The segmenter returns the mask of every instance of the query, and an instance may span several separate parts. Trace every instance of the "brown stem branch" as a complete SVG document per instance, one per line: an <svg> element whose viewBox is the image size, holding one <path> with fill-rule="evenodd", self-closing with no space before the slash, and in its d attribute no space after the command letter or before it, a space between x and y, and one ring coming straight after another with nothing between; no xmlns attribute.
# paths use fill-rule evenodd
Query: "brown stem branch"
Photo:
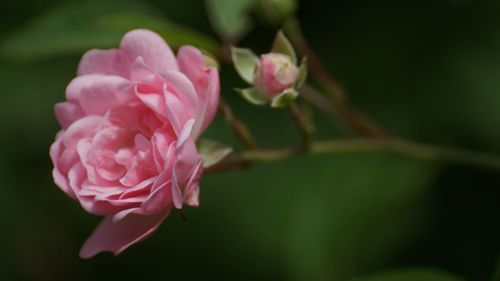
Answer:
<svg viewBox="0 0 500 281"><path fill-rule="evenodd" d="M300 55L308 57L309 69L319 83L329 95L331 105L333 112L351 127L355 131L364 136L375 138L387 138L388 134L382 129L357 109L353 107L345 90L327 71L314 51L310 46L304 35L296 18L291 18L282 26Z"/></svg>
<svg viewBox="0 0 500 281"><path fill-rule="evenodd" d="M306 117L302 111L296 103L292 103L288 108L289 111L291 116L295 123L302 141L302 145L304 150L309 150L310 146L311 146L312 140L311 128L309 123Z"/></svg>
<svg viewBox="0 0 500 281"><path fill-rule="evenodd" d="M329 153L352 152L382 151L394 153L408 157L425 161L436 161L466 165L470 165L498 171L500 171L500 157L479 151L472 151L446 147L424 144L398 139L356 139L352 140L336 140L320 141L312 143L309 151L314 154ZM286 159L293 156L306 153L301 147L284 147L286 148L264 150L260 149L232 154L221 162L207 169L207 172L214 172L225 171L243 168L252 165Z"/></svg>
<svg viewBox="0 0 500 281"><path fill-rule="evenodd" d="M238 139L244 144L246 148L252 150L257 148L256 142L254 140L250 131L246 125L238 118L234 114L230 106L221 98L220 99L219 106L219 110L223 117L230 126L233 132Z"/></svg>

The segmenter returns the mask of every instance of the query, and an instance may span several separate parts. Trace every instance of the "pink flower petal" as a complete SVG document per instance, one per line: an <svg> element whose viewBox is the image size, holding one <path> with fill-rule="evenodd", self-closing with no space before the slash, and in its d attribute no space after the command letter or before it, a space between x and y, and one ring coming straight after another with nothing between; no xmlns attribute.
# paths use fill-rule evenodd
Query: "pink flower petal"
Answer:
<svg viewBox="0 0 500 281"><path fill-rule="evenodd" d="M201 74L205 68L204 58L201 52L196 48L192 46L182 46L178 51L177 55L177 59L179 66L180 71L183 72L194 84L198 80Z"/></svg>
<svg viewBox="0 0 500 281"><path fill-rule="evenodd" d="M105 75L99 74L90 74L86 75L78 76L72 80L66 88L66 98L70 101L78 101L81 92L83 88L88 87L89 87L98 79L104 76Z"/></svg>
<svg viewBox="0 0 500 281"><path fill-rule="evenodd" d="M132 81L136 81L139 82L145 80L149 80L153 79L154 75L153 71L150 68L146 63L143 58L139 56L134 61L131 67L130 73L130 77Z"/></svg>
<svg viewBox="0 0 500 281"><path fill-rule="evenodd" d="M143 203L139 211L137 211L144 215L148 214L155 213L168 206L171 208L172 200L171 195L167 191L171 184L171 181L165 183L151 193Z"/></svg>
<svg viewBox="0 0 500 281"><path fill-rule="evenodd" d="M162 74L162 76L165 80L168 87L169 92L174 93L182 104L186 114L193 118L195 117L198 107L198 99L195 88L192 82L185 75L180 72L176 71L167 71Z"/></svg>
<svg viewBox="0 0 500 281"><path fill-rule="evenodd" d="M117 255L133 244L134 244L145 239L154 233L154 232L167 216L171 209L165 209L165 210L156 214L144 216L131 213L120 220L114 222L112 215L105 218L86 241L82 247L80 253L80 257L88 259L101 252L107 251L112 252Z"/></svg>
<svg viewBox="0 0 500 281"><path fill-rule="evenodd" d="M191 194L193 191L193 189L197 187L197 184L196 183L198 182L199 178L203 172L203 161L201 158L198 162L198 164L196 165L191 173L191 175L187 184L186 185L187 189L185 193L187 195Z"/></svg>
<svg viewBox="0 0 500 281"><path fill-rule="evenodd" d="M139 99L147 106L150 108L160 116L164 118L169 118L168 113L167 115L167 110L164 97L160 94L156 93L143 93L137 92L136 94Z"/></svg>
<svg viewBox="0 0 500 281"><path fill-rule="evenodd" d="M79 97L80 103L84 111L88 114L92 114L103 115L111 109L120 105L125 104L135 98L130 81L127 80L118 76L104 76L96 79L92 85L83 88Z"/></svg>
<svg viewBox="0 0 500 281"><path fill-rule="evenodd" d="M77 120L70 125L64 133L62 137L63 143L66 148L74 148L81 139L86 137L92 134L99 124L102 118L98 116L94 116L90 115L92 116L87 116Z"/></svg>
<svg viewBox="0 0 500 281"><path fill-rule="evenodd" d="M156 131L151 140L152 145L153 149L153 156L156 168L159 171L163 170L164 165L166 157L170 157L169 152L169 148L171 144L175 141L175 134L163 128ZM173 154L173 147L172 152Z"/></svg>
<svg viewBox="0 0 500 281"><path fill-rule="evenodd" d="M62 139L59 135L54 143L51 145L49 154L52 160L54 166L53 171L53 175L55 183L67 194L72 198L76 200L76 196L72 190L69 186L68 180L61 172L58 166L59 159L62 152L64 148L63 146Z"/></svg>
<svg viewBox="0 0 500 281"><path fill-rule="evenodd" d="M137 185L133 187L128 188L120 195L119 199L124 199L131 198L135 196L141 196L149 193L150 190L157 177L153 177L143 181Z"/></svg>
<svg viewBox="0 0 500 281"><path fill-rule="evenodd" d="M176 157L175 156L175 146L174 148L175 143L171 143L168 148L167 152L165 153L164 160L163 168L156 179L151 190L154 191L161 186L166 185L164 184L170 180L171 180L173 166L175 162Z"/></svg>
<svg viewBox="0 0 500 281"><path fill-rule="evenodd" d="M167 90L166 83L163 90L166 107L166 111L168 115L168 119L175 133L179 135L186 122L193 117L189 115L189 113L185 109L182 103L176 95L172 93Z"/></svg>
<svg viewBox="0 0 500 281"><path fill-rule="evenodd" d="M186 200L186 204L187 204L192 207L198 207L199 205L199 196L200 190L198 185L196 185L193 189L192 193L189 196Z"/></svg>
<svg viewBox="0 0 500 281"><path fill-rule="evenodd" d="M191 136L193 128L195 123L195 119L191 119L186 122L179 135L178 136L176 147L177 150L181 149L182 147L185 143Z"/></svg>
<svg viewBox="0 0 500 281"><path fill-rule="evenodd" d="M178 70L177 62L171 49L161 37L152 31L141 29L128 32L123 38L120 45L120 51L129 58L133 60L138 57L142 57L145 63L158 73L170 70Z"/></svg>
<svg viewBox="0 0 500 281"><path fill-rule="evenodd" d="M68 101L66 102L61 102L56 104L54 108L56 118L63 129L65 129L75 121L80 118L84 116L83 110L81 108L76 102Z"/></svg>
<svg viewBox="0 0 500 281"><path fill-rule="evenodd" d="M117 49L103 50L96 49L92 49L84 54L79 64L77 72L78 76L90 74L95 74L116 75L124 77L127 77L128 68L124 68L126 62L121 58Z"/></svg>
<svg viewBox="0 0 500 281"><path fill-rule="evenodd" d="M97 167L96 170L102 178L103 178L109 181L115 181L120 179L126 172L125 168L119 165L115 165L112 167Z"/></svg>
<svg viewBox="0 0 500 281"><path fill-rule="evenodd" d="M207 83L206 90L201 92L200 95L205 95L200 99L204 103L204 107L199 111L199 115L197 118L197 126L194 131L194 137L197 138L208 126L212 121L216 113L218 108L220 92L219 75L217 70L212 68L209 72L207 79L208 79Z"/></svg>

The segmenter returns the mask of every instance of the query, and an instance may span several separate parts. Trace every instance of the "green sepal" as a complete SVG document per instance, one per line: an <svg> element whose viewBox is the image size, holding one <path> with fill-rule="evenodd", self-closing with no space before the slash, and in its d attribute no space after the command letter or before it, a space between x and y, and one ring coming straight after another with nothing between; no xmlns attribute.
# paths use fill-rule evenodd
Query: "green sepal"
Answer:
<svg viewBox="0 0 500 281"><path fill-rule="evenodd" d="M229 146L211 140L201 139L197 143L198 152L201 156L203 160L203 168L207 168L216 164L223 160L227 156L234 150Z"/></svg>
<svg viewBox="0 0 500 281"><path fill-rule="evenodd" d="M268 103L269 103L269 99L263 94L258 92L254 87L250 87L252 88L240 89L236 88L235 90L247 101L255 105L264 105Z"/></svg>
<svg viewBox="0 0 500 281"><path fill-rule="evenodd" d="M258 58L251 50L243 48L238 48L231 45L231 55L234 66L240 77L248 83L253 85L254 76L255 72L258 62Z"/></svg>
<svg viewBox="0 0 500 281"><path fill-rule="evenodd" d="M290 88L285 90L281 93L272 99L271 103L271 107L276 108L285 107L289 105L295 101L299 94L294 88Z"/></svg>
<svg viewBox="0 0 500 281"><path fill-rule="evenodd" d="M204 63L206 67L212 67L218 69L216 70L220 70L220 65L218 61L212 54L205 52L202 49L202 54L204 59Z"/></svg>
<svg viewBox="0 0 500 281"><path fill-rule="evenodd" d="M280 29L277 34L274 40L271 50L274 53L279 53L284 54L290 57L293 64L297 64L297 56L295 51L291 43L286 37L282 31Z"/></svg>

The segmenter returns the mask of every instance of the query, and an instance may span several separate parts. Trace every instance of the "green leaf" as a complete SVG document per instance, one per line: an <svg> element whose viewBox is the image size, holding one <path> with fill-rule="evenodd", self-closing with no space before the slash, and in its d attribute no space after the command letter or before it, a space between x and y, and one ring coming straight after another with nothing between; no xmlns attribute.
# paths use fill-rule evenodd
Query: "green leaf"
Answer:
<svg viewBox="0 0 500 281"><path fill-rule="evenodd" d="M202 139L197 142L198 150L199 154L203 157L203 165L205 169L221 161L233 151L232 147L210 140Z"/></svg>
<svg viewBox="0 0 500 281"><path fill-rule="evenodd" d="M299 67L299 72L295 85L296 88L300 88L306 81L307 80L308 70L307 57L303 57L301 63Z"/></svg>
<svg viewBox="0 0 500 281"><path fill-rule="evenodd" d="M230 42L240 39L243 36L249 31L252 25L249 15L250 10L254 7L255 0L205 0L210 21L213 27L220 37Z"/></svg>
<svg viewBox="0 0 500 281"><path fill-rule="evenodd" d="M453 274L446 272L434 269L424 268L415 268L411 269L402 269L394 270L384 273L376 274L376 275L364 278L355 279L352 281L465 281L465 279L459 277Z"/></svg>
<svg viewBox="0 0 500 281"><path fill-rule="evenodd" d="M277 34L274 40L271 51L275 53L279 53L284 54L290 57L293 64L297 64L297 56L293 47L291 43L286 37L282 31L280 29Z"/></svg>
<svg viewBox="0 0 500 281"><path fill-rule="evenodd" d="M258 58L251 50L243 48L238 48L231 45L231 55L234 66L240 77L248 83L253 84L254 77L256 68L258 63Z"/></svg>
<svg viewBox="0 0 500 281"><path fill-rule="evenodd" d="M272 99L271 106L272 107L277 108L281 107L285 107L293 103L299 94L295 89L291 88L285 90L280 94Z"/></svg>
<svg viewBox="0 0 500 281"><path fill-rule="evenodd" d="M138 1L128 0L122 1L113 0L109 1L90 1L65 3L35 18L21 28L5 38L0 45L0 54L6 57L26 60L73 54L79 54L91 48L108 48L117 47L121 38L127 31L137 28L149 28L163 36L172 48L176 48L185 44L191 44L215 53L219 52L219 47L216 41L207 36L170 22L157 13L155 9L148 5Z"/></svg>
<svg viewBox="0 0 500 281"><path fill-rule="evenodd" d="M257 105L264 105L268 103L269 103L269 99L262 94L258 92L255 88L251 87L252 88L240 89L235 89L244 99L252 104Z"/></svg>

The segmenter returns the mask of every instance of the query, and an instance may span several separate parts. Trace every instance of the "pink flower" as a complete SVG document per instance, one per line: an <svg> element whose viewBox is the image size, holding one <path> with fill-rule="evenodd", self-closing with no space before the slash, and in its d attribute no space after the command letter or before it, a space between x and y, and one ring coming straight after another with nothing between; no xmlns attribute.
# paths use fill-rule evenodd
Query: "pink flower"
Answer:
<svg viewBox="0 0 500 281"><path fill-rule="evenodd" d="M124 36L118 49L88 51L80 61L77 77L71 81L66 90L67 101L56 104L55 109L56 116L62 128L51 147L50 154L54 165L53 176L57 185L72 198L78 201L85 210L93 214L106 216L81 249L80 257L89 258L104 250L119 254L129 246L150 236L168 215L173 207L180 208L185 203L191 206L198 206L199 180L203 172L202 161L194 142L214 118L219 98L219 79L217 69L205 66L203 56L198 49L188 46L181 47L176 57L160 36L148 30L134 30Z"/></svg>
<svg viewBox="0 0 500 281"><path fill-rule="evenodd" d="M256 69L256 73L254 77L254 83L257 90L270 98L272 98L281 93L286 89L291 88L298 78L299 70L297 66L292 62L290 57L287 55L279 53L270 53L261 55L259 62Z"/></svg>

